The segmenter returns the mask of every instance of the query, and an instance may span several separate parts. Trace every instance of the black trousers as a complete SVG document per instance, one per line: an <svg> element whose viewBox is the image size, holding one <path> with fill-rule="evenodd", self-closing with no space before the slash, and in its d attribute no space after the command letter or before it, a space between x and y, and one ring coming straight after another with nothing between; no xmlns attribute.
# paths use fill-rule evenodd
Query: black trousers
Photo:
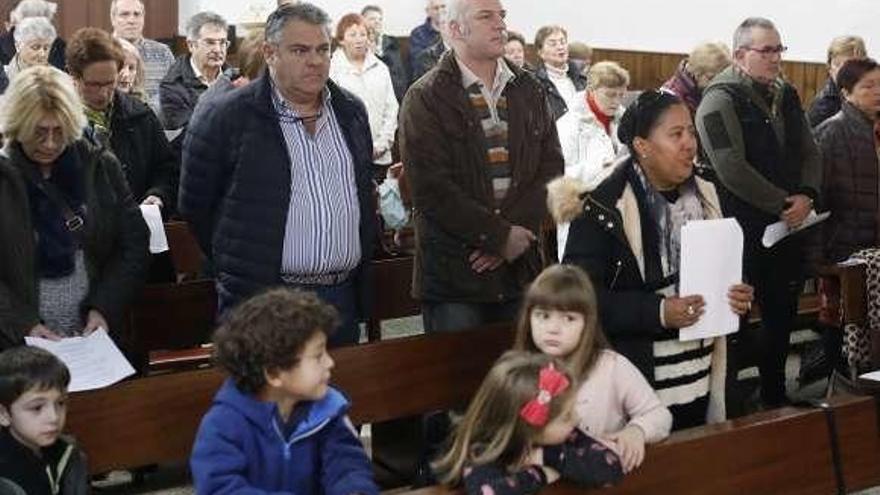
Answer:
<svg viewBox="0 0 880 495"><path fill-rule="evenodd" d="M794 235L778 243L770 249L764 248L759 239L746 239L744 264L746 280L755 287L755 299L761 310L761 329L757 337L758 364L760 375L761 399L765 406L779 406L785 402L785 364L788 353L790 336L797 314L798 299L803 287L804 271L803 240L802 235Z"/></svg>

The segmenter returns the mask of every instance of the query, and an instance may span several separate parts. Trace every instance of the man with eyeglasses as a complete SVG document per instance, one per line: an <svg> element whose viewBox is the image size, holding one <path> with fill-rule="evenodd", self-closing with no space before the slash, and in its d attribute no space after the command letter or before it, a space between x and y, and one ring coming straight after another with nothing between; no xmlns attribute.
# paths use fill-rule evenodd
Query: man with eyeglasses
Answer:
<svg viewBox="0 0 880 495"><path fill-rule="evenodd" d="M224 18L213 12L200 12L188 20L186 28L187 44L190 54L179 57L160 84L160 98L162 118L166 129L173 130L183 128L188 122L201 94L216 81L224 69L228 45L227 33L228 25Z"/></svg>
<svg viewBox="0 0 880 495"><path fill-rule="evenodd" d="M174 57L169 47L162 43L151 39L144 38L145 15L145 7L142 0L113 0L110 7L110 16L114 37L125 39L134 45L138 50L144 63L144 88L148 104L158 114L160 109L159 96L159 87L160 83L174 62Z"/></svg>
<svg viewBox="0 0 880 495"><path fill-rule="evenodd" d="M757 352L761 382L761 400L765 408L779 406L788 402L785 393L785 367L790 333L796 316L798 297L803 287L803 234L794 234L768 249L761 244L766 226L781 220L792 228L800 225L812 211L820 189L821 175L821 160L804 114L796 89L781 78L782 54L786 49L774 24L765 18L748 18L736 29L733 40L734 63L711 81L697 110L696 123L701 140L720 183L719 191L725 212L738 220L745 234L744 268L747 281L755 287L757 300L762 310L762 329L759 335Z"/></svg>
<svg viewBox="0 0 880 495"><path fill-rule="evenodd" d="M368 270L376 227L372 180L372 139L364 103L329 80L331 40L329 15L313 4L299 3L280 6L267 20L263 53L269 70L262 77L237 90L205 101L188 129L184 141L179 207L215 268L221 314L260 290L279 285L311 291L340 311L340 326L330 338L330 345L356 344L361 333L357 322L364 320L369 306Z"/></svg>

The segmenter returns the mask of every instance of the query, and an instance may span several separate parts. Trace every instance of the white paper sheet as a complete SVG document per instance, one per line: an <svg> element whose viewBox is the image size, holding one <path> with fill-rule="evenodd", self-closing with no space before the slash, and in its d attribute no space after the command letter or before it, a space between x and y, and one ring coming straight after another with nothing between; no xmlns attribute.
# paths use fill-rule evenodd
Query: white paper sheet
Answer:
<svg viewBox="0 0 880 495"><path fill-rule="evenodd" d="M168 251L169 247L165 231L160 209L157 205L139 205L144 219L150 232L149 247L150 253L154 254Z"/></svg>
<svg viewBox="0 0 880 495"><path fill-rule="evenodd" d="M68 390L74 392L101 388L109 386L136 372L104 329L100 327L87 337L71 337L56 341L32 337L25 337L26 344L45 349L58 357L70 369L71 381Z"/></svg>
<svg viewBox="0 0 880 495"><path fill-rule="evenodd" d="M681 234L681 253L679 295L701 295L705 302L704 313L695 325L680 329L679 340L684 341L714 337L736 332L739 327L739 318L730 307L727 295L730 287L742 282L743 233L735 219L718 219L716 220L692 221L683 226Z"/></svg>
<svg viewBox="0 0 880 495"><path fill-rule="evenodd" d="M823 221L830 216L831 212L825 212L821 214L817 214L814 209L811 211L801 225L791 230L784 221L780 221L767 226L762 239L762 244L768 249L789 235L800 231L810 227Z"/></svg>
<svg viewBox="0 0 880 495"><path fill-rule="evenodd" d="M859 378L862 379L876 381L880 381L880 370L870 372L860 375Z"/></svg>
<svg viewBox="0 0 880 495"><path fill-rule="evenodd" d="M169 143L178 137L184 130L184 128L178 128L180 129L169 130L165 130L165 136L167 140Z"/></svg>

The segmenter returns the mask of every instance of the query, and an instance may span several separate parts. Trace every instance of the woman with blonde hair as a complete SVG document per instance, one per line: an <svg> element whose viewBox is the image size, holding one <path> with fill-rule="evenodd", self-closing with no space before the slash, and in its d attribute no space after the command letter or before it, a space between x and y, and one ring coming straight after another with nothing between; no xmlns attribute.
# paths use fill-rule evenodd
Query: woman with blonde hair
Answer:
<svg viewBox="0 0 880 495"><path fill-rule="evenodd" d="M122 92L128 94L142 102L147 104L147 98L144 87L145 79L145 69L143 60L139 51L132 43L120 37L115 37L116 41L120 44L124 54L124 62L122 68L120 69L117 84L117 89Z"/></svg>
<svg viewBox="0 0 880 495"><path fill-rule="evenodd" d="M12 82L4 97L0 123L5 145L0 163L0 264L0 347L21 345L25 336L57 339L63 336L85 335L103 327L124 347L126 343L120 334L126 307L137 293L142 282L147 258L147 230L139 210L131 195L119 163L113 155L80 138L87 123L82 105L70 77L53 66L37 66L22 71Z"/></svg>
<svg viewBox="0 0 880 495"><path fill-rule="evenodd" d="M859 36L846 35L834 38L830 44L827 53L827 66L829 77L824 86L816 96L807 113L807 118L810 124L814 128L840 111L844 99L836 80L839 71L846 62L852 59L863 58L867 56L865 41Z"/></svg>
<svg viewBox="0 0 880 495"><path fill-rule="evenodd" d="M706 42L698 45L692 50L688 57L681 61L676 71L669 80L664 83L663 88L670 91L679 97L688 107L692 115L694 115L702 97L702 91L714 77L731 63L731 56L729 48L725 44L718 42Z"/></svg>
<svg viewBox="0 0 880 495"><path fill-rule="evenodd" d="M624 110L622 102L627 92L630 77L628 71L616 62L602 61L591 66L588 73L587 89L577 94L572 105L572 110L557 121L557 127L565 161L565 175L594 186L610 173L614 162L627 154L626 147L621 144L617 137L617 129ZM559 224L557 228L558 255L561 260L567 237L568 224Z"/></svg>

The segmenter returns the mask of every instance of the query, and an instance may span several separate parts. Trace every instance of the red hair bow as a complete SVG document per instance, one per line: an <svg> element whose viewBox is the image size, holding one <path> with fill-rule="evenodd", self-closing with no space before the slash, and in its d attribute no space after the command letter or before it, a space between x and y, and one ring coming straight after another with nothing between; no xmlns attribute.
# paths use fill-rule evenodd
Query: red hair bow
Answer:
<svg viewBox="0 0 880 495"><path fill-rule="evenodd" d="M566 390L570 384L569 379L562 373L555 369L552 363L550 363L539 371L538 393L536 397L525 404L520 411L520 416L529 424L533 426L543 427L548 422L550 410L550 403L553 397L557 396Z"/></svg>

